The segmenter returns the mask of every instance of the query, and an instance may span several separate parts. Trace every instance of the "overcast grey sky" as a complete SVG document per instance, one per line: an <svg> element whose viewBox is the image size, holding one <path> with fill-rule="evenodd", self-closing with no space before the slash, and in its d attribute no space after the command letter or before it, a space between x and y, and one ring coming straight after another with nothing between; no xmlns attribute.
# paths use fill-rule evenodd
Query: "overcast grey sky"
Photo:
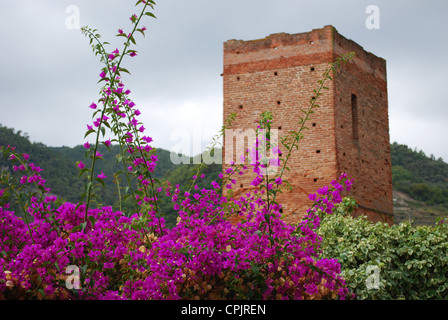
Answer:
<svg viewBox="0 0 448 320"><path fill-rule="evenodd" d="M172 133L185 131L190 132L195 153L207 145L208 139L219 131L222 125L222 95L223 43L230 39L253 40L278 32L295 33L307 32L331 24L342 34L387 61L390 127L391 142L396 141L448 161L448 104L447 100L448 50L448 0L409 1L393 0L315 0L311 1L289 0L177 0L165 1L159 0L155 8L156 19L146 18L142 25L148 28L146 38L137 37L139 55L123 64L132 74L123 79L139 109L148 134L154 138L156 147L171 149L180 142L169 138ZM67 6L74 5L79 8L81 26L87 25L98 29L104 40L111 42L110 51L122 47L122 41L114 36L119 28L130 31L129 16L134 13L136 0L0 0L0 60L0 124L27 133L32 141L41 142L51 146L74 146L82 143L87 123L91 123L90 103L98 99L101 86L97 81L101 65L89 47L88 41L79 30L67 28L66 21L70 14L66 12ZM365 12L368 5L377 5L380 13L380 29L367 29L365 22L369 15ZM193 137L193 127L198 128L205 137Z"/></svg>

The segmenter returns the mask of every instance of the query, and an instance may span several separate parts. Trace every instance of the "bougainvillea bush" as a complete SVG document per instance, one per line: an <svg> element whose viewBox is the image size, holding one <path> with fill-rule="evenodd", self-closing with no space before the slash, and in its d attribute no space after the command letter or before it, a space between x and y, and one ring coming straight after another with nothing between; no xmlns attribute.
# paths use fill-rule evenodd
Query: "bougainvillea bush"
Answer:
<svg viewBox="0 0 448 320"><path fill-rule="evenodd" d="M130 17L131 31L118 30L117 37L124 40L123 48L108 52L96 29L82 28L104 66L100 71L101 97L89 106L93 112L93 123L87 126L86 158L77 162L81 179L85 182L85 190L78 203L59 203L46 185L42 169L30 160L30 155L17 152L13 146L1 146L0 153L11 162L11 169L2 170L0 180L0 299L305 299L344 299L352 297L345 285L338 260L319 257L321 240L317 233L322 213L330 214L337 203L341 202L341 194L349 190L352 182L345 174L309 197L315 201L304 220L296 225L287 225L280 216L281 205L274 200L286 181L282 180L288 160L277 161L278 175L266 174L267 163L260 156L262 141L257 140L251 150L252 160L233 165L206 189L199 190L196 182L205 177L200 172L192 178L189 192L180 192L180 186L152 178L158 159L145 128L138 118L140 114L122 80L122 74L129 72L121 66L124 57L134 58L139 53L132 48L139 33L144 35L147 28L138 26L143 18L153 17L154 1L140 1L135 5L142 10ZM98 191L108 178L102 173L94 174L95 163L104 159L97 149L101 143L108 147L113 143L120 145L121 153L117 160L123 167L124 184L117 183L119 201L132 200L135 209L126 213L101 205ZM255 173L252 190L239 199L232 198L233 174ZM301 120L298 131L281 142L288 156L301 140L305 122L317 106L314 99ZM164 197L169 197L178 214L177 223L173 228L167 228L158 203ZM272 117L268 112L261 115L259 130L265 134L264 148L280 148L270 144L269 136ZM19 204L25 214L21 218L9 209L12 202ZM323 80L327 79L336 63L329 66ZM324 87L321 80L317 96Z"/></svg>

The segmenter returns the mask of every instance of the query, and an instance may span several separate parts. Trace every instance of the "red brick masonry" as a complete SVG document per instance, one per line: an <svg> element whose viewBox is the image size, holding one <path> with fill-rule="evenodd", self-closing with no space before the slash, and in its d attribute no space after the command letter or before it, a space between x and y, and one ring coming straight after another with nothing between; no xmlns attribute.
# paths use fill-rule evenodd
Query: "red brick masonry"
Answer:
<svg viewBox="0 0 448 320"><path fill-rule="evenodd" d="M238 115L231 128L237 130L255 129L257 120L263 111L270 110L274 117L274 129L279 129L279 135L298 128L299 119L303 114L300 110L308 107L324 71L337 57L349 52L355 52L355 57L351 62L343 65L340 71L331 74L333 80L325 83L329 89L323 91L317 102L320 106L312 116L305 131L305 138L299 143L299 150L294 152L288 163L291 171L284 176L293 187L292 191L280 195L277 199L283 206L284 219L288 222L299 222L312 202L308 198L308 194L329 183L343 172L347 172L355 181L351 193L360 206L355 215L367 215L370 220L393 223L393 207L386 70L386 61L365 50L356 43L341 36L333 26L326 26L306 33L292 34L281 33L271 35L263 39L247 41L231 40L224 43L224 63L223 80L224 102L224 120L233 112ZM247 193L253 175L245 175L237 178L236 195ZM229 146L224 145L223 156L223 170L229 166L224 162L226 150ZM233 145L234 154L237 148Z"/></svg>

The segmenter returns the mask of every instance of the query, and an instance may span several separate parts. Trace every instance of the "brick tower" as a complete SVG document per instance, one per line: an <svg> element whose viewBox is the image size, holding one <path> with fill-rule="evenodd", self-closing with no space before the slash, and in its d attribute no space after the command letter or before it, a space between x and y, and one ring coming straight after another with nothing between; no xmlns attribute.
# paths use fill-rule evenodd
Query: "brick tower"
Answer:
<svg viewBox="0 0 448 320"><path fill-rule="evenodd" d="M315 110L304 132L305 136L287 163L291 170L284 175L294 189L277 196L277 201L282 204L285 222L299 222L312 203L307 196L336 178L344 171L354 178L354 185L350 193L357 201L359 206L354 215L366 215L370 220L393 223L393 208L386 69L385 60L365 51L360 45L340 35L334 27L326 26L321 29L315 29L310 32L295 34L273 34L263 39L247 41L231 40L224 43L224 62L223 79L224 101L224 120L231 113L236 113L237 117L230 128L236 130L256 129L256 122L263 111L271 111L274 117L274 129L278 129L279 135L298 128L299 119L304 114L299 110L307 108L322 75L330 63L340 56L349 52L355 52L355 57L348 63L343 64L340 70L331 74L333 80L324 84L329 89L323 91L317 102L321 107ZM234 190L237 197L247 191L254 176L247 174L237 178L237 183ZM226 156L229 146L224 145L223 160ZM223 161L223 170L229 166ZM234 144L233 149L235 155L237 149Z"/></svg>

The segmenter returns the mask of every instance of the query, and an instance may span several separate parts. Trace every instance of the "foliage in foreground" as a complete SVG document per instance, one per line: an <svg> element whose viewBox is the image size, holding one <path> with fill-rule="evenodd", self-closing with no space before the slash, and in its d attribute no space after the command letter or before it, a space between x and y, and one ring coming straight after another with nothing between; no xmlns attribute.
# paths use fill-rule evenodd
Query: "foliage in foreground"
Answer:
<svg viewBox="0 0 448 320"><path fill-rule="evenodd" d="M321 257L332 257L338 259L342 269L342 274L348 286L358 299L381 299L385 300L394 299L448 299L448 223L439 220L434 226L423 226L413 227L410 222L403 222L397 225L390 226L384 223L372 223L364 217L354 218L349 214L355 204L352 199L346 198L337 208L334 214L325 216L317 232L323 239Z"/></svg>
<svg viewBox="0 0 448 320"><path fill-rule="evenodd" d="M319 212L331 213L334 206L342 200L341 193L350 190L352 180L344 173L329 186L319 189L305 219L296 226L285 224L280 215L281 205L274 200L286 181L282 180L290 155L303 137L306 122L317 107L316 101L332 71L345 61L345 56L329 65L311 104L298 124L299 129L282 138L281 147L270 140L272 116L269 112L262 113L257 132L263 133L250 149L250 157L241 164L234 164L207 188L199 189L199 181L206 178L203 174L194 175L188 189L155 179L154 172L159 160L143 125L137 118L140 114L121 78L122 74L130 72L120 65L124 56L136 57L138 52L130 47L136 43L135 34L145 34L146 28L137 27L144 16L155 17L151 10L155 4L153 0L138 0L136 6L142 6L141 13L131 15L131 33L118 29L117 37L125 41L123 49L107 52L97 30L86 27L81 30L90 40L94 53L99 56L104 65L99 76L103 86L98 100L89 106L93 111L93 123L87 126L86 138L94 139L85 143L85 159L77 162L80 177L85 181L85 190L79 203L65 202L59 205L47 186L40 166L30 160L29 154L17 152L14 146L0 146L0 152L6 160L11 161L12 170L1 170L0 176L0 299L283 299L343 299L351 297L342 277L339 263L334 259L322 258L318 255L322 239L315 232L320 222ZM98 162L106 160L100 145L109 150L114 141L120 148L117 160L125 181L117 182L118 204L131 201L132 206L127 213L102 206L100 189L109 177L102 171L98 172ZM234 200L223 191L232 189L236 182L232 175L250 172L255 176L252 184L255 188L243 197ZM167 228L159 206L162 197L168 197L178 215L177 224L171 229ZM286 159L266 158L266 150L280 152L279 148L284 148ZM22 209L24 218L18 218L10 208L11 202L16 202ZM282 167L279 174L271 174L270 166ZM229 222L229 217L239 215L240 221L234 224Z"/></svg>
<svg viewBox="0 0 448 320"><path fill-rule="evenodd" d="M68 203L53 209L54 197L46 195L46 188L38 166L26 163L28 156L15 154L12 148L4 148L2 152L15 162L20 162L25 173L18 182L8 176L11 191L34 186L37 190L31 198L26 210L33 218L33 222L16 217L13 212L7 210L9 196L3 189L1 194L0 219L1 223L0 298L9 299L232 299L323 299L346 298L348 291L340 274L340 266L335 259L317 258L321 239L314 232L320 220L316 210L331 210L340 199L340 192L350 188L351 183L344 174L339 182L333 180L332 187L319 190L320 197L303 222L296 227L284 223L280 216L280 205L270 205L259 196L265 192L258 192L239 200L229 200L221 195L219 185L215 182L212 189L202 191L202 196L180 195L178 187L162 190L173 197L174 206L179 212L179 221L173 229L164 229L164 219L156 217L154 209L128 217L121 212L114 212L111 207L89 209L87 220L83 220L87 206ZM235 226L228 221L228 211L222 208L230 205L240 210L243 220ZM81 284L68 283L67 268L80 267Z"/></svg>

